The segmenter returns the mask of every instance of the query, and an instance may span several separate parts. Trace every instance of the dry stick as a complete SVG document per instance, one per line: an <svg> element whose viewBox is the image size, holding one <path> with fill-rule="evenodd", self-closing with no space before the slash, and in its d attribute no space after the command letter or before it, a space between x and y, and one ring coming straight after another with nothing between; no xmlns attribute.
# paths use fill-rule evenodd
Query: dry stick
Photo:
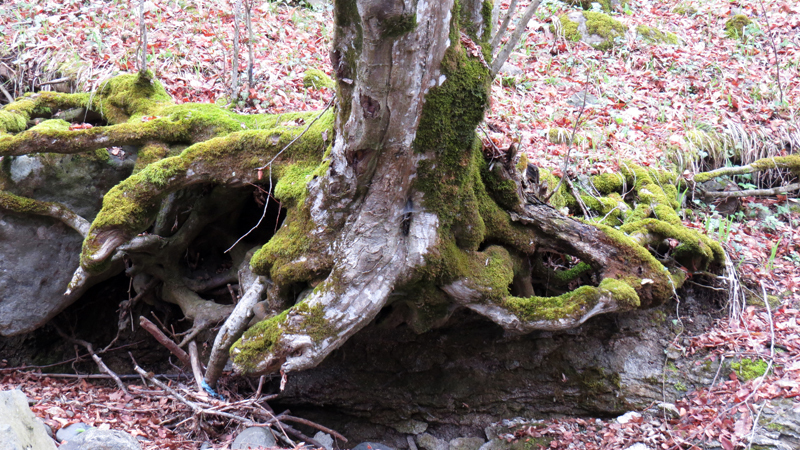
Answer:
<svg viewBox="0 0 800 450"><path fill-rule="evenodd" d="M315 428L336 438L344 442L348 442L346 438L337 432L331 429L306 419L285 415L282 420L294 422L306 425L310 427Z"/></svg>
<svg viewBox="0 0 800 450"><path fill-rule="evenodd" d="M239 47L239 40L240 36L239 25L241 5L241 0L236 0L234 14L234 30L233 53L231 59L231 97L232 101L236 101L238 94L238 69Z"/></svg>
<svg viewBox="0 0 800 450"><path fill-rule="evenodd" d="M319 115L315 117L301 133L290 142L281 150L265 165L257 168L258 171L262 171L268 167L286 150L304 135L317 120L331 107L336 97L334 94L331 99L324 109L321 111Z"/></svg>
<svg viewBox="0 0 800 450"><path fill-rule="evenodd" d="M9 103L13 103L15 100L10 94L4 87L3 84L0 84L0 91L5 95L9 102Z"/></svg>
<svg viewBox="0 0 800 450"><path fill-rule="evenodd" d="M780 67L778 54L776 44L775 46L774 38L771 32L771 26L768 17L767 13L764 6L763 0L759 0L760 5L764 16L767 27L767 34L776 59L775 63L776 75L776 79L779 91L780 97L780 103L783 104L784 100L783 92L780 74Z"/></svg>
<svg viewBox="0 0 800 450"><path fill-rule="evenodd" d="M552 196L559 190L562 183L567 176L567 168L569 163L569 159L572 147L574 143L577 128L580 124L580 120L585 110L586 100L588 93L588 89L584 87L584 95L583 95L581 107L574 123L571 135L569 141L567 154L565 155L563 167L562 171L562 175L554 190L542 201L546 204ZM583 206L579 196L575 199L581 205L585 212L585 206ZM587 76L585 84L588 85L589 79L589 74L587 70ZM586 217L588 217L587 213Z"/></svg>
<svg viewBox="0 0 800 450"><path fill-rule="evenodd" d="M140 73L144 73L147 69L146 64L147 44L147 40L146 29L144 18L144 6L145 0L140 0L139 11L140 33L141 54L140 69Z"/></svg>
<svg viewBox="0 0 800 450"><path fill-rule="evenodd" d="M193 374L199 393L204 394L206 393L202 385L203 379L203 374L201 365L199 359L198 351L196 342L193 340L189 342L189 352L191 363L192 370Z"/></svg>
<svg viewBox="0 0 800 450"><path fill-rule="evenodd" d="M509 23L512 18L516 8L517 0L511 0L509 7L504 16L502 23L495 34L490 44L490 48L493 54L500 44L502 39L507 31ZM491 25L495 25L494 21Z"/></svg>
<svg viewBox="0 0 800 450"><path fill-rule="evenodd" d="M94 351L92 344L84 340L79 339L66 335L57 325L55 329L61 337L68 341L82 346L86 348L101 371L104 372L111 377L122 391L127 395L129 392L117 374L109 368L106 365L103 361Z"/></svg>
<svg viewBox="0 0 800 450"><path fill-rule="evenodd" d="M161 332L156 325L145 317L141 315L140 320L140 326L150 333L156 340L164 346L180 360L186 367L191 367L191 363L190 356L173 341Z"/></svg>
<svg viewBox="0 0 800 450"><path fill-rule="evenodd" d="M285 432L317 448L325 448L322 444L312 438L307 436L301 432L284 423L282 426Z"/></svg>
<svg viewBox="0 0 800 450"><path fill-rule="evenodd" d="M29 373L26 373L26 375L42 378L55 378L78 379L115 379L111 376L106 374L76 374L60 373L56 374L50 373L42 373L33 372ZM116 374L119 379L139 379L142 377L137 374ZM157 376L164 378L171 378L178 379L186 375L181 374L158 374Z"/></svg>
<svg viewBox="0 0 800 450"><path fill-rule="evenodd" d="M498 53L492 66L492 78L494 78L513 50L519 42L523 33L527 28L528 23L541 2L541 0L534 0L528 7L523 14L523 17L518 21L514 32L501 51Z"/></svg>
<svg viewBox="0 0 800 450"><path fill-rule="evenodd" d="M253 0L245 0L246 2L245 13L246 25L248 33L248 39L247 43L248 49L248 68L247 66L248 84L252 89L254 85L253 75L254 53L253 47L254 43L254 38L252 24L251 12L253 4Z"/></svg>
<svg viewBox="0 0 800 450"><path fill-rule="evenodd" d="M704 195L708 197L715 198L747 197L750 196L768 196L782 194L798 190L800 190L800 183L795 183L789 185L776 187L771 189L756 189L737 191L717 191L705 192Z"/></svg>

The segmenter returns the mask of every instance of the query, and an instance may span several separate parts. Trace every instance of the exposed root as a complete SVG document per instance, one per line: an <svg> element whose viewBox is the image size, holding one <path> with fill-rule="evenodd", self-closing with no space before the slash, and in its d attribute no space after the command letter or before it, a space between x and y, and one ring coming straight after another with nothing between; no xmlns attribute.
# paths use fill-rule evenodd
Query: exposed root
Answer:
<svg viewBox="0 0 800 450"><path fill-rule="evenodd" d="M90 223L85 219L81 217L62 204L51 202L44 202L15 195L5 191L0 191L0 210L4 210L15 213L40 215L50 217L60 221L85 237L89 231Z"/></svg>

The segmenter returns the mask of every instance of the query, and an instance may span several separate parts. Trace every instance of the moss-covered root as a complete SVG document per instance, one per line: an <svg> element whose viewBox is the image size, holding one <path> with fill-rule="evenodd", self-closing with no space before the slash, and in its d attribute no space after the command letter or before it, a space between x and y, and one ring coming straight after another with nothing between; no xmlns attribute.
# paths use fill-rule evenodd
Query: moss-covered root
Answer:
<svg viewBox="0 0 800 450"><path fill-rule="evenodd" d="M772 169L786 169L792 172L796 176L800 177L800 154L793 154L793 155L774 157L768 157L757 160L750 164L742 166L724 167L711 171L698 173L693 176L693 181L697 183L702 183L717 177L738 175L764 171Z"/></svg>
<svg viewBox="0 0 800 450"><path fill-rule="evenodd" d="M611 278L604 278L598 287L584 286L557 297L543 297L533 296L525 298L514 297L508 293L514 277L514 264L508 252L503 247L493 246L482 252L465 252L464 256L471 269L471 276L461 278L441 288L459 303L487 317L510 332L525 333L538 329L557 330L576 327L589 318L602 313L631 310L640 306L640 300L636 290L627 281ZM637 277L630 277L631 282L638 282Z"/></svg>
<svg viewBox="0 0 800 450"><path fill-rule="evenodd" d="M643 246L649 246L653 248L658 248L666 245L664 253L671 252L671 256L681 265L691 271L705 270L713 263L720 265L724 263L725 258L724 251L721 245L704 234L681 225L673 225L666 222L654 219L644 219L644 220L628 223L622 226L620 230L627 234L632 240ZM670 245L668 239L674 240L675 244Z"/></svg>
<svg viewBox="0 0 800 450"><path fill-rule="evenodd" d="M124 123L117 125L70 130L70 124L63 120L55 119L47 120L27 130L15 135L0 136L0 156L16 156L34 153L54 153L69 154L95 150L108 147L128 145L139 146L148 141L179 142L190 142L194 140L192 134L193 129L191 120L172 120L168 118L159 118L151 121L136 123Z"/></svg>
<svg viewBox="0 0 800 450"><path fill-rule="evenodd" d="M59 203L38 201L33 199L18 196L5 191L0 191L0 210L21 214L32 214L50 217L59 220L85 237L89 231L90 225L88 221L75 213L65 206Z"/></svg>
<svg viewBox="0 0 800 450"><path fill-rule="evenodd" d="M238 132L192 145L177 156L167 158L151 164L117 185L104 196L102 209L95 219L84 242L81 257L81 266L89 272L101 271L103 265L118 246L147 229L155 218L161 200L169 193L188 186L205 183L233 186L240 186L246 183L265 183L264 174L257 169L272 161L272 176L280 179L291 164L319 164L326 144L322 134L332 126L333 113L328 112L286 151L278 153L303 131L300 126L288 127L278 127L271 130Z"/></svg>

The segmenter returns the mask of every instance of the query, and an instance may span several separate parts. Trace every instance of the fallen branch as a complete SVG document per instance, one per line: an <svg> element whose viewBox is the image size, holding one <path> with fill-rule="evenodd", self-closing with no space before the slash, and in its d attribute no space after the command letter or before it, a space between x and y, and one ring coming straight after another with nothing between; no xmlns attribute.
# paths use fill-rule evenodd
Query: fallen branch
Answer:
<svg viewBox="0 0 800 450"><path fill-rule="evenodd" d="M289 421L298 423L303 424L308 426L319 430L330 435L343 442L349 442L346 438L337 432L331 429L306 419L305 419L287 415L281 417L285 421Z"/></svg>
<svg viewBox="0 0 800 450"><path fill-rule="evenodd" d="M79 339L66 335L60 328L56 326L55 329L61 337L68 341L85 347L101 371L104 372L113 379L119 388L127 395L128 391L126 387L117 374L109 368L106 365L103 361L94 351L92 344L87 341Z"/></svg>
<svg viewBox="0 0 800 450"><path fill-rule="evenodd" d="M783 194L797 190L800 190L800 182L788 185L769 189L756 189L736 191L716 191L704 192L704 196L712 198L733 198L755 196L767 196Z"/></svg>

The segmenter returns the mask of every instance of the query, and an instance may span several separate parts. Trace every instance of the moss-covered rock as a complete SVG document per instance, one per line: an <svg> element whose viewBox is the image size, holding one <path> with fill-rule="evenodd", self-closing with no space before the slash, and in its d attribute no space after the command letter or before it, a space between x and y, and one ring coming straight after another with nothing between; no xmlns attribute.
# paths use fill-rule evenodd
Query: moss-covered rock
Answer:
<svg viewBox="0 0 800 450"><path fill-rule="evenodd" d="M566 14L562 14L559 18L564 37L569 40L575 42L582 41L590 45L597 50L605 51L611 49L620 41L624 38L627 27L617 20L606 14L590 11L574 12Z"/></svg>
<svg viewBox="0 0 800 450"><path fill-rule="evenodd" d="M725 25L725 33L728 38L734 39L738 39L745 40L744 32L744 28L752 23L751 19L745 15L741 14L737 14L727 21Z"/></svg>
<svg viewBox="0 0 800 450"><path fill-rule="evenodd" d="M640 25L636 27L637 34L645 41L652 44L664 44L677 45L679 41L678 37L674 33L661 31L655 28L643 25Z"/></svg>
<svg viewBox="0 0 800 450"><path fill-rule="evenodd" d="M567 0L566 4L567 3L574 6L578 6L585 10L593 10L593 3L598 3L604 12L609 12L620 9L625 6L629 2L626 0Z"/></svg>

